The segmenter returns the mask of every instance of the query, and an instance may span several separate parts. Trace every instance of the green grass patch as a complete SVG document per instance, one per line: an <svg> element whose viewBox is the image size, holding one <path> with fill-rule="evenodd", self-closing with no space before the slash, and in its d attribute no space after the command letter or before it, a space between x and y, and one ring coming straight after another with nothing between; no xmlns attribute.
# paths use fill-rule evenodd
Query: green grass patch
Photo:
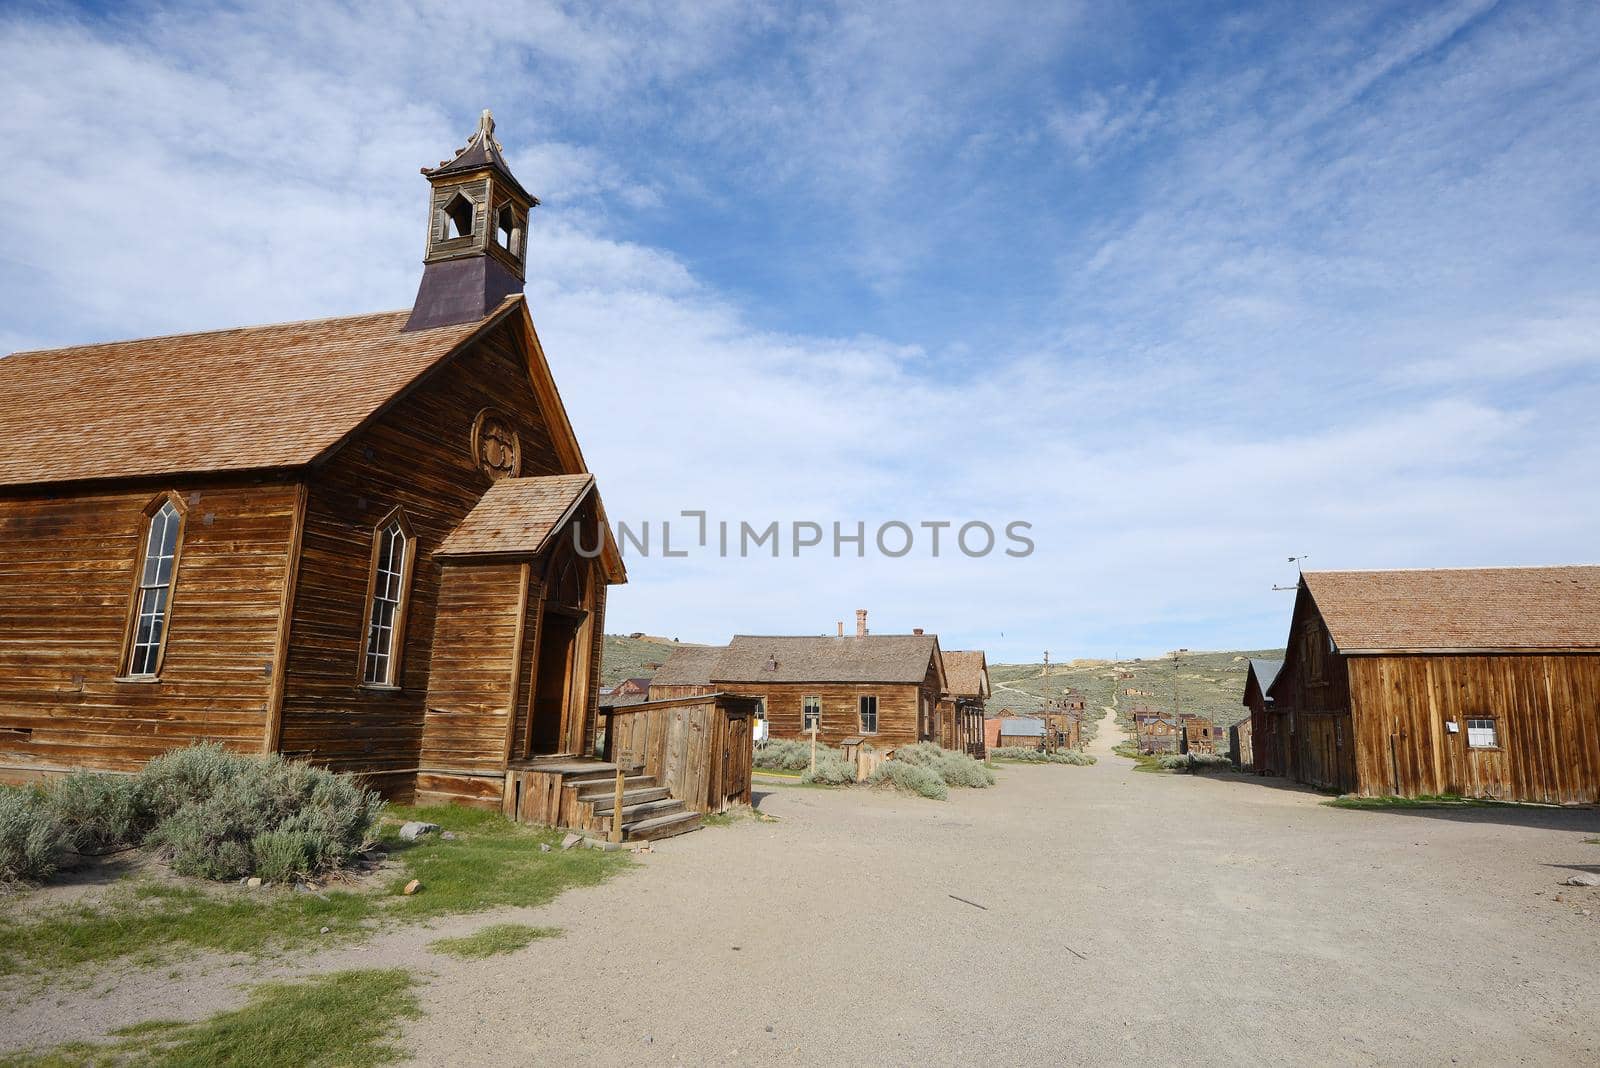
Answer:
<svg viewBox="0 0 1600 1068"><path fill-rule="evenodd" d="M510 923L489 925L468 936L435 940L428 947L434 951L465 959L482 959L517 951L537 940L556 937L561 934L561 928Z"/></svg>
<svg viewBox="0 0 1600 1068"><path fill-rule="evenodd" d="M123 958L147 967L196 951L260 954L364 938L383 924L498 908L542 906L570 887L595 885L632 862L625 854L585 849L559 850L560 831L522 827L486 810L441 807L393 809L393 818L426 820L458 835L453 841L432 835L414 844L399 841L396 824L387 830L383 841L404 870L375 893L339 890L303 894L287 887L248 891L235 887L202 887L144 882L114 889L97 903L60 906L29 915L0 913L0 976L58 972ZM401 890L413 878L421 881L419 893L406 897Z"/></svg>
<svg viewBox="0 0 1600 1068"><path fill-rule="evenodd" d="M115 1032L115 1041L104 1043L72 1042L41 1053L13 1054L0 1059L0 1068L41 1068L72 1065L106 1066L133 1063L171 1068L200 1068L204 1066L371 1066L401 1061L405 1052L391 1041L399 1021L421 1015L410 975L401 969L344 971L297 982L270 983L254 987L244 1007L193 1023L149 1021Z"/></svg>
<svg viewBox="0 0 1600 1068"><path fill-rule="evenodd" d="M1113 751L1119 755L1132 760L1136 763L1136 771L1161 774L1166 773L1161 766L1159 755L1142 753L1132 742L1125 742L1115 747Z"/></svg>
<svg viewBox="0 0 1600 1068"><path fill-rule="evenodd" d="M595 885L632 862L625 852L608 853L586 848L558 849L563 832L520 826L491 811L450 806L392 809L397 819L433 822L459 836L451 842L433 834L411 845L386 838L408 870L390 885L396 896L410 878L420 879L423 888L414 896L395 899L390 913L405 918L476 912L499 907L531 907L545 904L568 888ZM539 852L539 843L552 846L550 853Z"/></svg>
<svg viewBox="0 0 1600 1068"><path fill-rule="evenodd" d="M756 776L768 776L798 780L805 774L805 769L799 770L793 770L769 768L755 768L752 773Z"/></svg>
<svg viewBox="0 0 1600 1068"><path fill-rule="evenodd" d="M143 966L158 964L179 952L207 951L229 953L295 949L316 942L345 941L364 935L375 906L369 896L348 892L333 892L322 895L284 891L224 892L144 882L115 890L98 903L62 906L29 918L0 917L0 976L64 970L126 957Z"/></svg>

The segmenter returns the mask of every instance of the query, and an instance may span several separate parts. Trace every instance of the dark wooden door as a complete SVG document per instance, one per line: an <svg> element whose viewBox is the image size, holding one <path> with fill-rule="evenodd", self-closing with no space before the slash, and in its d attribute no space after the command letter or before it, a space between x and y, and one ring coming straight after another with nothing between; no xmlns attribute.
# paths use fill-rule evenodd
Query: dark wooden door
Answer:
<svg viewBox="0 0 1600 1068"><path fill-rule="evenodd" d="M577 623L558 614L547 612L540 628L540 637L529 732L529 752L534 755L548 755L562 752L563 728L572 690L571 679Z"/></svg>

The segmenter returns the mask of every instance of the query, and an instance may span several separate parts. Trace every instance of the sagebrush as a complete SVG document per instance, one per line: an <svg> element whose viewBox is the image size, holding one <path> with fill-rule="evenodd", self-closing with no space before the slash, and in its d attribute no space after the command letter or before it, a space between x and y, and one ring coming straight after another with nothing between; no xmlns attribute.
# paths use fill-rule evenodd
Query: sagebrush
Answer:
<svg viewBox="0 0 1600 1068"><path fill-rule="evenodd" d="M1158 762L1160 767L1166 770L1192 773L1230 769L1232 765L1231 759L1223 755L1207 753L1189 753L1185 754L1169 754L1161 756Z"/></svg>
<svg viewBox="0 0 1600 1068"><path fill-rule="evenodd" d="M337 871L370 844L384 804L376 793L363 789L352 778L278 756L244 756L211 744L164 753L132 776L79 771L38 789L0 791L0 879L36 881L50 876L62 851L93 852L140 845L156 849L179 873L221 880L255 873L270 882Z"/></svg>
<svg viewBox="0 0 1600 1068"><path fill-rule="evenodd" d="M889 759L878 765L868 780L873 785L889 783L896 788L932 799L943 800L948 799L948 788L942 778L930 767L906 762L896 759Z"/></svg>
<svg viewBox="0 0 1600 1068"><path fill-rule="evenodd" d="M966 753L946 749L934 743L923 742L895 749L892 760L927 768L936 774L948 786L971 788L984 788L994 785L996 781L993 771Z"/></svg>
<svg viewBox="0 0 1600 1068"><path fill-rule="evenodd" d="M847 785L856 782L856 766L854 762L846 758L840 750L830 748L826 749L818 748L816 770L811 770L808 762L806 772L800 777L803 783L830 785Z"/></svg>
<svg viewBox="0 0 1600 1068"><path fill-rule="evenodd" d="M811 767L811 742L807 740L774 739L755 747L754 765L760 769L800 771ZM817 749L819 762L824 752L835 752L828 747L818 744Z"/></svg>
<svg viewBox="0 0 1600 1068"><path fill-rule="evenodd" d="M42 791L32 788L0 787L0 882L39 881L48 878L56 869L58 855L68 846L69 836L46 804Z"/></svg>
<svg viewBox="0 0 1600 1068"><path fill-rule="evenodd" d="M1078 766L1089 766L1096 763L1095 757L1077 750L1060 750L1049 752L1043 750L1019 747L998 747L990 751L991 758L1036 763L1054 763Z"/></svg>

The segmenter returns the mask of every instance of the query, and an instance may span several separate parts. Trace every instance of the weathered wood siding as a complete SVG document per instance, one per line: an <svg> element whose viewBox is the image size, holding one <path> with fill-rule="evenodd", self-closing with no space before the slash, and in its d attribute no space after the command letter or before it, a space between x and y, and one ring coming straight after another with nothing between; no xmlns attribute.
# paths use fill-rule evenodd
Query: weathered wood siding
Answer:
<svg viewBox="0 0 1600 1068"><path fill-rule="evenodd" d="M512 419L521 440L521 475L563 474L531 385L515 321L507 321L436 370L312 474L290 646L281 746L285 752L343 769L372 773L374 784L404 796L404 784L420 765L424 714L441 574L432 552L473 507L491 483L471 453L471 429L477 413L491 404ZM398 690L362 688L359 672L367 583L374 524L397 505L403 507L419 539Z"/></svg>
<svg viewBox="0 0 1600 1068"><path fill-rule="evenodd" d="M803 697L816 696L821 698L819 741L827 746L838 746L845 738L861 735L857 699L865 694L878 696L878 728L875 734L866 735L877 747L907 745L918 741L918 700L925 688L915 684L756 683L728 682L725 688L765 699L769 737L775 739L810 738L803 728Z"/></svg>
<svg viewBox="0 0 1600 1068"><path fill-rule="evenodd" d="M430 802L498 796L506 763L506 746L525 687L521 661L533 645L523 639L527 628L528 568L526 564L449 564L443 567L427 693L420 765L429 782L426 791L419 789L418 800Z"/></svg>
<svg viewBox="0 0 1600 1068"><path fill-rule="evenodd" d="M199 741L216 741L247 752L264 749L278 672L278 624L297 507L297 487L293 482L203 482L0 497L0 748L0 774L22 779L42 771L80 767L129 770L168 749ZM169 636L159 682L119 682L146 506L165 490L177 490L187 507L168 620Z"/></svg>
<svg viewBox="0 0 1600 1068"><path fill-rule="evenodd" d="M702 701L691 697L663 705L624 706L610 711L605 759L629 767L639 767L692 810L703 813L721 812L734 803L749 803L752 771L752 720L756 701L742 696L706 695Z"/></svg>
<svg viewBox="0 0 1600 1068"><path fill-rule="evenodd" d="M1600 655L1545 655L1365 656L1348 658L1350 686L1356 729L1355 761L1361 794L1444 794L1561 804L1600 803ZM1470 749L1465 720L1470 716L1495 718L1499 744L1498 749ZM1454 720L1459 733L1449 733L1445 723Z"/></svg>

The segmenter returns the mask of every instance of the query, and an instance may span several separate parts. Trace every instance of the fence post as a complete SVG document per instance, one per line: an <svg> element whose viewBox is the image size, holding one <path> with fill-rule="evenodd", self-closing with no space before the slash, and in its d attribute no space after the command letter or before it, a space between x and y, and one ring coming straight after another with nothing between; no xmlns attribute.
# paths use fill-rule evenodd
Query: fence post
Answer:
<svg viewBox="0 0 1600 1068"><path fill-rule="evenodd" d="M622 839L622 813L625 778L625 771L621 763L617 764L614 797L614 804L609 839L610 843L620 843Z"/></svg>
<svg viewBox="0 0 1600 1068"><path fill-rule="evenodd" d="M815 775L816 769L816 758L817 744L818 724L813 724L811 731L811 750L810 769L813 775Z"/></svg>

